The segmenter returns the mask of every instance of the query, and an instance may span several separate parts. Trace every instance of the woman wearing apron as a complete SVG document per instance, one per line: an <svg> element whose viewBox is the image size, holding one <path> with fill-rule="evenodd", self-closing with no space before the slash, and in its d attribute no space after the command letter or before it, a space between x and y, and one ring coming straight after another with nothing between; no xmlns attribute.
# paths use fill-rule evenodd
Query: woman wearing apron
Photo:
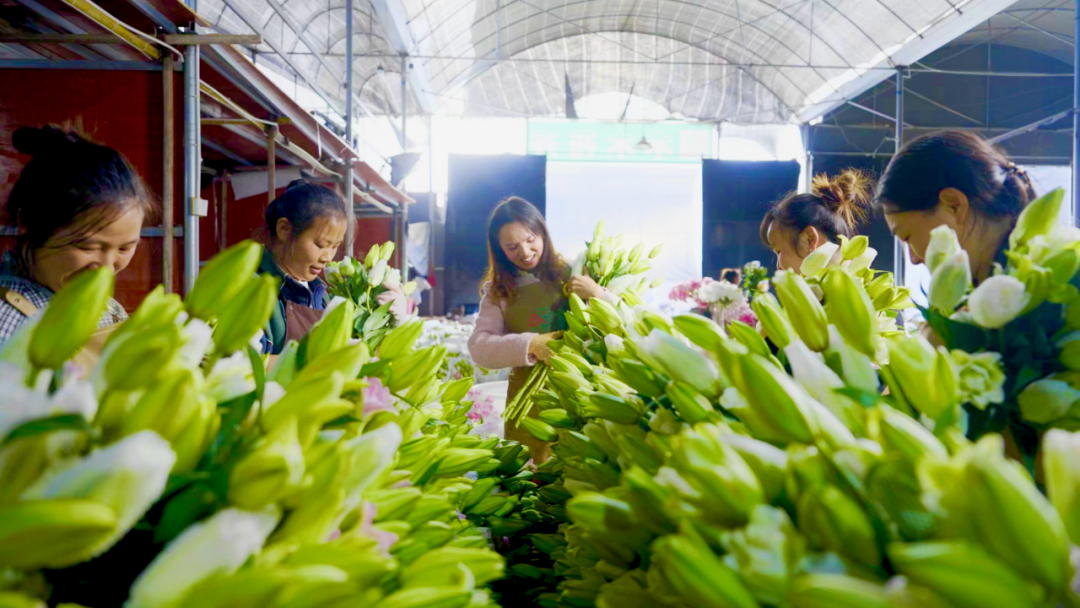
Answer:
<svg viewBox="0 0 1080 608"><path fill-rule="evenodd" d="M568 282L568 290L586 300L593 297L614 298L588 276L571 278L568 266L555 251L543 217L535 207L523 199L511 197L498 205L490 217L487 230L489 262L482 291L483 295L475 328L468 344L471 356L476 364L489 369L512 368L507 397L510 401L523 386L533 365L553 356L547 344L566 328L565 314L569 306L562 287ZM505 430L506 439L518 441L528 447L535 463L541 463L550 457L550 444L538 440L518 426L507 424ZM531 410L529 415L534 417L539 413Z"/></svg>
<svg viewBox="0 0 1080 608"><path fill-rule="evenodd" d="M299 342L321 317L327 303L327 285L319 276L327 264L333 260L344 241L348 226L345 203L339 195L328 187L296 180L289 184L284 193L270 204L265 213L264 255L258 272L270 274L279 278L281 282L278 304L264 333L263 348L265 354L278 355L291 340ZM400 320L405 316L405 297L399 285L383 285L390 290L380 295L377 301L380 305L393 300L392 312Z"/></svg>
<svg viewBox="0 0 1080 608"><path fill-rule="evenodd" d="M118 273L128 266L138 245L143 221L154 209L140 178L125 157L115 150L93 142L74 129L50 126L38 128L22 127L14 132L13 143L16 150L32 157L23 169L5 204L9 219L18 226L16 249L5 253L0 261L0 343L10 339L27 320L47 304L56 292L80 271L106 266ZM86 372L97 360L106 337L128 315L117 301L111 299L107 310L99 323L99 330L75 360Z"/></svg>

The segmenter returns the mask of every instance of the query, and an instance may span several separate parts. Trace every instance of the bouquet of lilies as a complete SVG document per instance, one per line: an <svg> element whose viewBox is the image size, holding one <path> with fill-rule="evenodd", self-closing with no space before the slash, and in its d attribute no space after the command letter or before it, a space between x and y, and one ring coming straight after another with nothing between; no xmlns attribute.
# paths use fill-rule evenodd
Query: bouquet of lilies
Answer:
<svg viewBox="0 0 1080 608"><path fill-rule="evenodd" d="M354 303L356 315L353 324L354 337L364 339L370 347L376 348L385 335L395 326L395 319L390 312L391 302L380 305L377 298L391 287L400 285L406 296L411 294L416 288L414 281L401 285L401 271L388 265L396 245L392 241L379 245L373 245L362 262L347 256L339 262L331 262L326 266L325 275L331 296L344 298Z"/></svg>
<svg viewBox="0 0 1080 608"><path fill-rule="evenodd" d="M524 462L496 438L471 435L469 391L472 379L442 384L435 376L446 351L437 346L415 350L418 320L386 332L375 361L366 342L352 340L356 315L352 300L333 306L300 344L292 343L269 374L253 343L268 320L277 297L276 278L254 274L262 249L245 241L210 260L185 300L157 288L107 341L101 359L84 381L69 362L91 336L112 292L113 276L107 267L79 274L0 351L0 605L41 607L51 605L142 608L268 606L493 606L486 585L503 575L504 559L492 550L482 521L461 514L487 492L475 486L476 475L500 479L518 474Z"/></svg>

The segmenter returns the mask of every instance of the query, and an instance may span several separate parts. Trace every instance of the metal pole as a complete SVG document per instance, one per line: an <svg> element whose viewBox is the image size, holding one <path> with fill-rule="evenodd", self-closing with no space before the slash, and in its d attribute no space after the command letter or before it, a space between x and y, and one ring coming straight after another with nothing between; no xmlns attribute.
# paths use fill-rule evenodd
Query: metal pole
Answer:
<svg viewBox="0 0 1080 608"><path fill-rule="evenodd" d="M355 151L354 138L353 93L353 0L345 0L346 40L345 117L346 139L351 151ZM354 257L358 254L354 250L355 234L358 228L356 223L354 201L354 159L346 158L346 165L344 173L344 191L346 206L347 229L344 248L347 255Z"/></svg>
<svg viewBox="0 0 1080 608"><path fill-rule="evenodd" d="M400 254L400 269L404 280L408 281L408 218L409 212L407 203L402 203L400 207L401 235L398 250ZM407 121L408 96L407 83L408 56L403 54L401 58L401 80L402 142L403 154L406 150L408 143L406 131Z"/></svg>
<svg viewBox="0 0 1080 608"><path fill-rule="evenodd" d="M896 75L896 106L895 129L895 153L899 153L903 144L904 118L903 107L904 80L905 72L904 67L898 67ZM903 243L898 239L894 237L894 281L896 285L901 286L905 285L905 274L906 252Z"/></svg>
<svg viewBox="0 0 1080 608"><path fill-rule="evenodd" d="M198 275L200 267L199 246L199 230L201 162L200 111L199 69L200 65L200 51L198 45L188 45L184 51L184 175L185 179L184 220L184 283L185 293L190 292ZM193 11L197 10L197 0L188 0L188 5ZM196 33L193 24L191 33Z"/></svg>
<svg viewBox="0 0 1080 608"><path fill-rule="evenodd" d="M1074 224L1080 227L1080 113L1076 113L1080 110L1080 38L1074 38L1077 42L1074 48L1074 104L1073 127L1073 176L1072 187ZM1080 0L1077 0L1074 7L1075 16L1075 35L1080 36Z"/></svg>
<svg viewBox="0 0 1080 608"><path fill-rule="evenodd" d="M804 189L805 187L805 192L811 192L813 183L814 171L814 156L812 144L813 126L806 124L804 128L805 162L805 168L806 172Z"/></svg>
<svg viewBox="0 0 1080 608"><path fill-rule="evenodd" d="M435 279L434 275L435 259L435 230L437 222L437 203L434 183L433 122L435 118L429 114L428 118L429 192L428 211L429 219L428 268L422 270L428 274L428 282L434 286ZM430 290L428 297L429 306L428 311L429 316L434 316L434 289Z"/></svg>
<svg viewBox="0 0 1080 608"><path fill-rule="evenodd" d="M163 248L162 281L165 293L172 293L174 285L174 229L175 162L174 99L174 66L172 53L165 57L163 69L163 175L162 208Z"/></svg>

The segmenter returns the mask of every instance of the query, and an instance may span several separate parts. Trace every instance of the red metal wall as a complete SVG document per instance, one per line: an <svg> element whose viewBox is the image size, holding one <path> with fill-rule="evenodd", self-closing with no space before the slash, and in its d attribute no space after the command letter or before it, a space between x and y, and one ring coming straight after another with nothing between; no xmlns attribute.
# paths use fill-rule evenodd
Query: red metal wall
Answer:
<svg viewBox="0 0 1080 608"><path fill-rule="evenodd" d="M150 192L160 201L163 181L163 98L161 73L128 71L38 70L0 70L0 201L5 201L24 164L29 158L15 151L12 144L12 133L20 126L56 123L79 119L93 138L124 153L144 179ZM129 309L134 308L151 288L162 281L162 239L145 238L131 264L117 279L116 298ZM174 82L176 150L175 199L176 212L175 223L182 223L182 81L177 74ZM182 283L182 241L177 240L176 287ZM0 238L0 251L11 248L15 239L10 237ZM0 223L10 224L6 216L0 214Z"/></svg>

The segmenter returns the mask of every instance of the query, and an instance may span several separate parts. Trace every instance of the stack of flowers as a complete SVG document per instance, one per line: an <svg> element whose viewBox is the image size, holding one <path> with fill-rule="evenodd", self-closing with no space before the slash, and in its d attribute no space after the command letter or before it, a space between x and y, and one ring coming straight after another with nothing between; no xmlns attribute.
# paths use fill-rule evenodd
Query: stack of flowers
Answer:
<svg viewBox="0 0 1080 608"><path fill-rule="evenodd" d="M278 293L272 276L253 277L262 250L248 241L209 261L186 301L157 289L110 338L101 360L84 382L68 362L90 337L113 289L109 269L84 272L58 293L44 312L3 348L0 379L0 604L20 606L68 605L145 608L191 606L484 606L495 605L485 586L503 575L504 560L489 548L488 533L461 513L478 491L468 473L513 478L525 463L496 440L470 435L468 394L472 380L442 383L435 378L444 352L438 347L413 350L419 327L411 323L386 333L375 361L366 342L353 340L355 311L351 302L338 304L269 374L251 343L269 318Z"/></svg>
<svg viewBox="0 0 1080 608"><path fill-rule="evenodd" d="M445 345L447 353L441 373L442 380L453 380L472 377L477 384L508 380L509 370L490 370L475 364L468 349L468 342L475 326L446 319L428 319L423 322L423 327L417 346L421 348L440 344Z"/></svg>
<svg viewBox="0 0 1080 608"><path fill-rule="evenodd" d="M811 277L822 292L824 307L808 281L793 273L779 273L775 282L779 298L763 297L754 301L766 332L781 352L777 359L759 334L733 323L729 338L718 326L695 314L668 320L645 310L613 315L603 306L571 299L572 323L553 360L550 386L536 395L541 416L521 422L540 439L555 442L552 459L539 468L537 478L546 482L522 498L524 533L510 537L510 578L542 606L761 606L790 607L860 606L894 608L905 606L1080 606L1080 599L1070 587L1075 573L1069 554L1077 539L1080 436L1052 430L1042 442L1048 496L1043 495L1023 466L1005 457L1003 436L989 432L974 442L964 437L960 405L998 401L1007 381L1000 363L981 354L933 348L920 337L882 335L877 310L858 271L839 263ZM875 365L883 341L890 363ZM882 397L883 379L891 390Z"/></svg>
<svg viewBox="0 0 1080 608"><path fill-rule="evenodd" d="M339 262L331 262L326 266L325 275L331 296L343 298L353 303L355 308L354 330L358 336L362 336L371 348L376 348L385 334L394 327L395 321L390 311L391 301L381 305L377 302L378 297L393 286L401 285L401 271L388 265L395 248L394 242L387 242L380 245L373 245L362 262L347 256ZM413 281L401 286L406 296L410 294L417 288Z"/></svg>
<svg viewBox="0 0 1080 608"><path fill-rule="evenodd" d="M655 279L650 283L645 275L651 268L650 261L658 256L662 249L662 245L657 245L645 256L643 245L639 244L631 249L623 248L624 235L604 237L604 222L600 221L594 231L593 240L586 244L586 250L572 263L571 276L580 276L587 273L591 277L601 286L618 296L632 306L643 304L641 297L647 287L656 287L664 282L660 279Z"/></svg>

